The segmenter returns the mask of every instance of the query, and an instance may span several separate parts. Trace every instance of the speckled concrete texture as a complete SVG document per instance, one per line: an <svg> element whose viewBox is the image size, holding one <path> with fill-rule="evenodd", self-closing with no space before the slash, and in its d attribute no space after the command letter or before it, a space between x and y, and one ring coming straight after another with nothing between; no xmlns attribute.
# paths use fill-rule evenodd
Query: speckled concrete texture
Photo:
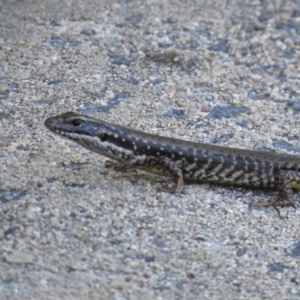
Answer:
<svg viewBox="0 0 300 300"><path fill-rule="evenodd" d="M179 196L158 191L162 183L171 183L168 178L161 178L132 170L120 172L104 168L105 158L50 133L43 125L44 118L70 110L80 112L115 123L156 134L235 147L294 153L300 153L299 131L300 121L300 1L240 1L122 0L2 1L0 6L0 299L286 299L300 299L300 221L299 196L296 203L297 210L282 208L280 219L273 208L248 210L249 204L266 200L277 195L272 192L205 184L188 184Z"/></svg>

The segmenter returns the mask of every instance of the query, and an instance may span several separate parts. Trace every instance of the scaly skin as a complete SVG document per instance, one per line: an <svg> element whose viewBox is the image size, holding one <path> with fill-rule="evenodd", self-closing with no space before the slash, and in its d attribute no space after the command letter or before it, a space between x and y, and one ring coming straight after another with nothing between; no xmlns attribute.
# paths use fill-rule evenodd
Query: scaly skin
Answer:
<svg viewBox="0 0 300 300"><path fill-rule="evenodd" d="M236 186L243 186L274 189L278 190L279 198L272 202L254 205L255 206L271 206L275 208L285 206L294 206L292 187L300 189L300 156L232 148L201 143L197 143L165 137L157 136L110 123L84 115L73 112L66 113L46 119L45 126L54 133L74 141L84 147L114 160L125 165L136 168L155 174L173 177L176 181L175 192L180 192L185 180L204 182L211 182Z"/></svg>

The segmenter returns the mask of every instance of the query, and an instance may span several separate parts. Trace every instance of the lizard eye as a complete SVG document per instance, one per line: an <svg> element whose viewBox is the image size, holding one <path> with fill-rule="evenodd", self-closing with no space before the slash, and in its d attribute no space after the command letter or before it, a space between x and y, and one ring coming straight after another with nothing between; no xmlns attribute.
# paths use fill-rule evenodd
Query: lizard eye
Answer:
<svg viewBox="0 0 300 300"><path fill-rule="evenodd" d="M82 125L82 120L78 119L75 119L71 122L73 126L78 127Z"/></svg>

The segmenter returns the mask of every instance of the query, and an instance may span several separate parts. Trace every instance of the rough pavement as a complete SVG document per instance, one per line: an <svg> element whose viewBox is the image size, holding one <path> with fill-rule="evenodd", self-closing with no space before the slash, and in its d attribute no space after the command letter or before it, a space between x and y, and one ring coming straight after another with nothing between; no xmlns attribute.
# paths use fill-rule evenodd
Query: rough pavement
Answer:
<svg viewBox="0 0 300 300"><path fill-rule="evenodd" d="M1 1L0 6L0 295L0 299L262 299L300 299L300 210L282 209L280 219L274 209L248 210L248 205L276 196L272 192L204 184L188 184L179 196L157 191L161 184L171 180L133 171L119 172L104 168L105 158L51 134L43 125L45 117L71 110L81 112L116 123L157 134L236 147L295 153L300 153L299 130L300 94L300 1L200 1L160 0L16 1Z"/></svg>

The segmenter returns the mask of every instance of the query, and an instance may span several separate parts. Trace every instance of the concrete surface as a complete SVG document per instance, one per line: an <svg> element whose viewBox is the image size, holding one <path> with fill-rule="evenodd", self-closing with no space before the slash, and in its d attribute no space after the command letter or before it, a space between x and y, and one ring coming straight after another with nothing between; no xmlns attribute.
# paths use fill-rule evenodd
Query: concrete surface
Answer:
<svg viewBox="0 0 300 300"><path fill-rule="evenodd" d="M70 110L83 112L109 121L157 134L236 147L294 153L300 152L299 132L300 1L170 1L163 0L75 1L2 1L0 6L0 299L300 299L300 210L281 209L281 220L273 209L247 210L250 203L263 201L277 196L273 192L202 184L187 184L180 196L157 191L161 184L171 180L133 171L119 172L104 168L105 158L51 134L42 124L46 117Z"/></svg>

